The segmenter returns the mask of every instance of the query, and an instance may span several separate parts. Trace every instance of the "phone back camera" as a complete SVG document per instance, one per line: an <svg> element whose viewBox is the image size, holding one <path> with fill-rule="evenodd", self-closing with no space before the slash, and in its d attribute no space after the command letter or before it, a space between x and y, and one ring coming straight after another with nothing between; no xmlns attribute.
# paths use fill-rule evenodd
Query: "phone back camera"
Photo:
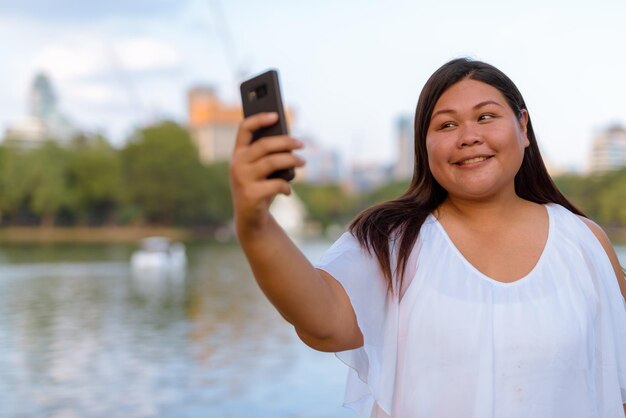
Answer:
<svg viewBox="0 0 626 418"><path fill-rule="evenodd" d="M251 101L260 99L267 95L267 85L264 84L257 87L253 90L249 92L249 98Z"/></svg>

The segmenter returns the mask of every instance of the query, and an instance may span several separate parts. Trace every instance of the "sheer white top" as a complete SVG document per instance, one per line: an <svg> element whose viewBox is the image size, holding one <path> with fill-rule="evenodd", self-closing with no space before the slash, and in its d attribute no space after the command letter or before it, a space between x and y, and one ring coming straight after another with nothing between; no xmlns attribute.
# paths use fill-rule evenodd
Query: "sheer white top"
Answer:
<svg viewBox="0 0 626 418"><path fill-rule="evenodd" d="M355 409L360 417L439 418L624 418L623 405L626 401L626 305L619 289L615 273L603 248L591 231L578 217L559 205L546 205L549 217L548 240L537 264L526 276L512 283L499 282L481 273L464 258L432 214L423 225L411 256L406 283L399 295L389 293L376 259L360 246L352 234L344 233L315 266L328 272L342 284L351 300L364 340L364 347L336 354L350 367L344 404Z"/></svg>

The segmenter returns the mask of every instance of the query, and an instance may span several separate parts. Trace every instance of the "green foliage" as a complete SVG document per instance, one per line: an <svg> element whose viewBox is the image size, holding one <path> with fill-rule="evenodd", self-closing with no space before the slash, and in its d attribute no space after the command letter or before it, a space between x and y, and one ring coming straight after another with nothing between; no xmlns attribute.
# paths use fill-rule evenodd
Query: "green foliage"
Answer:
<svg viewBox="0 0 626 418"><path fill-rule="evenodd" d="M599 207L598 220L603 223L609 225L626 225L626 168L620 171L612 173L606 176L606 184L602 188L598 190L598 195L597 199Z"/></svg>
<svg viewBox="0 0 626 418"><path fill-rule="evenodd" d="M362 195L359 200L358 208L361 210L379 203L397 198L406 192L410 183L409 179L408 180L398 181L391 182Z"/></svg>
<svg viewBox="0 0 626 418"><path fill-rule="evenodd" d="M205 183L208 188L208 198L206 201L206 209L207 223L212 226L225 225L231 220L233 212L232 199L230 191L229 176L229 166L227 162L218 162L205 167L206 177Z"/></svg>
<svg viewBox="0 0 626 418"><path fill-rule="evenodd" d="M52 225L55 221L95 225L145 222L167 225L191 225L215 228L228 223L232 217L232 206L228 176L228 163L222 162L204 166L199 162L197 151L184 127L172 122L164 122L138 130L123 150L116 150L102 137L77 136L64 148L51 140L37 148L23 149L15 145L0 147L0 213L4 221L13 224L35 223Z"/></svg>
<svg viewBox="0 0 626 418"><path fill-rule="evenodd" d="M311 218L319 223L323 229L334 223L343 224L349 221L355 214L355 201L337 184L314 185L303 183L294 183L293 188L295 192L305 204Z"/></svg>
<svg viewBox="0 0 626 418"><path fill-rule="evenodd" d="M189 134L184 128L172 122L164 122L157 125L142 129L122 152L124 177L129 203L141 208L145 220L152 223L168 224L172 223L189 224L202 219L208 197L208 192L206 171L198 160L197 152L191 141Z"/></svg>
<svg viewBox="0 0 626 418"><path fill-rule="evenodd" d="M601 224L613 226L626 226L626 169L617 171L587 176L566 175L555 178L556 184L567 198L589 216Z"/></svg>
<svg viewBox="0 0 626 418"><path fill-rule="evenodd" d="M27 211L40 217L43 224L50 225L54 223L55 215L63 208L70 208L73 200L73 195L69 182L68 174L71 155L68 150L62 148L52 141L48 141L40 147L30 151L8 148L4 150L1 172L2 184L2 210L11 214L15 214L21 211Z"/></svg>
<svg viewBox="0 0 626 418"><path fill-rule="evenodd" d="M99 137L92 140L86 139L74 143L75 148L70 166L70 177L74 192L74 206L76 214L81 222L93 224L111 223L114 217L113 212L122 196L123 187L120 153L112 148L104 138Z"/></svg>
<svg viewBox="0 0 626 418"><path fill-rule="evenodd" d="M27 203L30 186L30 177L29 173L30 169L27 163L28 157L25 152L11 148L3 148L2 157L2 161L0 169L0 190L2 197L0 200L0 209L6 213L14 213Z"/></svg>
<svg viewBox="0 0 626 418"><path fill-rule="evenodd" d="M29 171L31 184L31 207L33 212L41 217L44 224L51 225L54 221L55 214L64 206L70 206L72 202L72 192L70 188L68 175L70 160L70 153L52 142L47 142L42 147L38 148L28 155L27 160L31 167Z"/></svg>

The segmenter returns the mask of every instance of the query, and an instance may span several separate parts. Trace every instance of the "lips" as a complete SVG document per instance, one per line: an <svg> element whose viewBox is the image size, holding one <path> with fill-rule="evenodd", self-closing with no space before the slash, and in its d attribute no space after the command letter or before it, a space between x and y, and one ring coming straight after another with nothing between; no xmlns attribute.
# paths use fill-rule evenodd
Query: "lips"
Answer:
<svg viewBox="0 0 626 418"><path fill-rule="evenodd" d="M482 162L492 157L492 155L483 155L479 156L475 156L456 161L452 164L461 165L461 166L465 165Z"/></svg>

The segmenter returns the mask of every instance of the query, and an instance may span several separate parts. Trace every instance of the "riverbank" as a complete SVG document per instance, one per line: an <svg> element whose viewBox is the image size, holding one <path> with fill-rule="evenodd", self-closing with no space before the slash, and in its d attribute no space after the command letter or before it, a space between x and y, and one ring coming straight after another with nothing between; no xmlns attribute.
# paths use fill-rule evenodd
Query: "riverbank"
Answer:
<svg viewBox="0 0 626 418"><path fill-rule="evenodd" d="M64 243L135 243L143 238L153 236L162 236L174 241L205 240L230 241L234 239L231 232L225 229L211 235L206 231L182 228L139 226L111 226L109 227L6 227L0 228L0 243L39 243L43 244ZM626 245L626 227L606 228L606 232L614 245ZM340 232L331 236L339 236Z"/></svg>
<svg viewBox="0 0 626 418"><path fill-rule="evenodd" d="M163 236L175 241L183 241L191 239L194 235L191 230L180 228L156 227L114 226L112 227L73 227L69 228L61 227L10 227L0 228L0 243L121 243L136 242L143 238L151 236Z"/></svg>

